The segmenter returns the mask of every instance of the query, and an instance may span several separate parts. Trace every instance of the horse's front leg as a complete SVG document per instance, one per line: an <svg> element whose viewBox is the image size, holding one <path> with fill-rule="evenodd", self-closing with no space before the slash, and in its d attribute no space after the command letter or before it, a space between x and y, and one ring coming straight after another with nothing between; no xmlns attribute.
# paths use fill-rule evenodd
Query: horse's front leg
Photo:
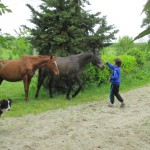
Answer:
<svg viewBox="0 0 150 150"><path fill-rule="evenodd" d="M56 86L56 91L57 95L59 95L59 91L60 81L60 77L56 76L54 79L54 80L56 84L55 88Z"/></svg>
<svg viewBox="0 0 150 150"><path fill-rule="evenodd" d="M51 76L49 83L49 95L52 99L53 98L52 91L53 86L53 82L54 78L52 77Z"/></svg>
<svg viewBox="0 0 150 150"><path fill-rule="evenodd" d="M48 74L45 74L41 71L43 70L39 70L38 80L37 89L35 96L35 99L37 99L39 94L39 91L43 83L43 82L45 79L47 75Z"/></svg>
<svg viewBox="0 0 150 150"><path fill-rule="evenodd" d="M28 102L29 100L28 95L29 87L31 79L31 78L26 75L23 79L24 85L25 97L25 101Z"/></svg>
<svg viewBox="0 0 150 150"><path fill-rule="evenodd" d="M70 91L71 93L73 83L73 79L69 79L68 82L68 88L67 92L66 97L68 100L71 100L70 95Z"/></svg>
<svg viewBox="0 0 150 150"><path fill-rule="evenodd" d="M80 80L78 76L76 78L75 76L75 81L76 81L79 87L72 96L73 97L74 97L79 93L82 88L82 85Z"/></svg>
<svg viewBox="0 0 150 150"><path fill-rule="evenodd" d="M58 91L59 83L60 80L58 76L51 76L49 83L49 94L52 99L53 97L53 96L52 92L53 94L52 90L54 86L54 83L56 83L56 87L55 85L56 90L56 94L59 95L59 89Z"/></svg>

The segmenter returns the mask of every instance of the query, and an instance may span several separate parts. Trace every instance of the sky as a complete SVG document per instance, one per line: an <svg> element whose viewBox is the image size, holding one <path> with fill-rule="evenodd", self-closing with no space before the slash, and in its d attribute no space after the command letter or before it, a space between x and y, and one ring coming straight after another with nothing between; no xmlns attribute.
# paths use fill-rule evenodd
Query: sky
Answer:
<svg viewBox="0 0 150 150"><path fill-rule="evenodd" d="M86 10L90 10L90 14L91 13L101 12L101 16L106 16L107 18L108 25L114 25L119 31L116 36L117 38L122 37L127 35L132 38L138 35L138 33L144 30L141 28L142 21L145 16L144 14L141 14L143 7L146 2L146 0L89 0L89 1L91 5L85 7ZM15 35L14 29L17 30L22 25L26 25L30 27L33 27L33 23L32 25L29 20L30 19L32 14L29 9L26 5L27 3L31 4L34 8L39 10L38 6L40 5L42 1L40 0L1 0L1 2L7 6L8 6L8 8L12 10L12 13L7 13L1 16L0 17L0 27L2 31L0 32L4 33L8 33L12 35ZM148 38L146 38L140 39L144 41Z"/></svg>

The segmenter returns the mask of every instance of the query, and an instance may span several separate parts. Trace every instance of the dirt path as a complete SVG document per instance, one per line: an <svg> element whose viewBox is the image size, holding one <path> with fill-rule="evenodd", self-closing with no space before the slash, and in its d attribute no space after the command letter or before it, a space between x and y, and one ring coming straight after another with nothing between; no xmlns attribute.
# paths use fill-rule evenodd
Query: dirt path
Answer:
<svg viewBox="0 0 150 150"><path fill-rule="evenodd" d="M11 118L0 120L0 150L100 150L146 150L150 149L150 86L137 89L123 94L122 95L126 100L126 107L122 109L119 107L119 103L116 101L114 109L107 107L107 101L84 104L77 106L70 107L64 110L54 110L44 113L37 115L31 115L19 118Z"/></svg>

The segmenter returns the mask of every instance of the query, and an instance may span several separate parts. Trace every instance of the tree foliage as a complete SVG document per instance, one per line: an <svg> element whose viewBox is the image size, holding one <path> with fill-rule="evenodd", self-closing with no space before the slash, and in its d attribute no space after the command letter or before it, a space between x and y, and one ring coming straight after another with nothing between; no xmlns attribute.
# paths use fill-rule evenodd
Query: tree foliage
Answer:
<svg viewBox="0 0 150 150"><path fill-rule="evenodd" d="M117 50L117 54L123 54L130 50L130 49L134 47L134 45L133 41L130 37L126 36L125 36L121 38L120 38L117 44L116 45Z"/></svg>
<svg viewBox="0 0 150 150"><path fill-rule="evenodd" d="M146 27L146 29L140 33L139 32L139 36L138 34L134 39L135 40L139 39L147 35L150 35L150 0L147 0L147 1L143 9L142 14L144 11L146 15L146 19L145 17L142 24L142 27Z"/></svg>
<svg viewBox="0 0 150 150"><path fill-rule="evenodd" d="M8 7L4 5L1 1L1 0L0 1L0 15L5 14L5 12L10 12L8 13L13 12L11 10L7 8ZM6 41L6 40L0 33L0 47L5 45ZM0 51L0 58L2 54L1 48ZM1 32L1 27L0 30Z"/></svg>
<svg viewBox="0 0 150 150"><path fill-rule="evenodd" d="M34 9L31 5L27 4L28 8L32 11L32 17L30 20L35 26L34 28L30 28L26 26L25 27L30 30L32 36L31 41L34 47L38 50L40 54L51 54L49 53L57 54L61 56L78 53L82 51L89 51L98 48L98 49L102 47L107 43L111 42L112 39L115 39L114 35L119 31L115 30L113 25L107 25L106 16L100 17L100 12L94 14L90 14L90 12L83 9L86 3L88 6L89 4L88 0L42 0L43 3L39 6L41 10L40 12Z"/></svg>
<svg viewBox="0 0 150 150"><path fill-rule="evenodd" d="M6 7L8 6L5 6L2 2L1 4L1 0L0 1L0 15L5 14L5 12L13 12L11 10Z"/></svg>
<svg viewBox="0 0 150 150"><path fill-rule="evenodd" d="M16 31L15 29L15 31L17 35L17 37L12 36L8 34L2 34L0 37L0 48L4 48L3 50L4 52L4 49L8 49L12 51L12 54L16 56L16 55L20 57L23 55L28 54L32 54L32 49L33 49L31 44L30 43L29 39L27 35L28 35L27 31L24 29L19 28L19 31ZM1 52L0 54L1 56Z"/></svg>

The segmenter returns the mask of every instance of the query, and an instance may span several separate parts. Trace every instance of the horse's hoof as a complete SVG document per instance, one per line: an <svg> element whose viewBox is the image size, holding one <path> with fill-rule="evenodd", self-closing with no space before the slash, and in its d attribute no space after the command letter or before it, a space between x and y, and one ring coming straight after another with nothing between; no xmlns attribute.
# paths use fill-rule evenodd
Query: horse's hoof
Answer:
<svg viewBox="0 0 150 150"><path fill-rule="evenodd" d="M25 98L25 102L28 103L29 102L29 98Z"/></svg>
<svg viewBox="0 0 150 150"><path fill-rule="evenodd" d="M73 98L77 95L73 94L72 97Z"/></svg>
<svg viewBox="0 0 150 150"><path fill-rule="evenodd" d="M72 101L72 98L68 98L67 97L68 101Z"/></svg>

